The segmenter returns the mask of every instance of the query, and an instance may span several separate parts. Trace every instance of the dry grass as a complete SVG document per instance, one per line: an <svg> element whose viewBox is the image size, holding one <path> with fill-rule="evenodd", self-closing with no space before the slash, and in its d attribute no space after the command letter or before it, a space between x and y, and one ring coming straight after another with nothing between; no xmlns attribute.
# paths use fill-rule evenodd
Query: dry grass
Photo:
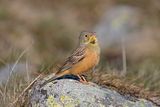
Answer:
<svg viewBox="0 0 160 107"><path fill-rule="evenodd" d="M103 15L106 10L116 5L121 4L125 4L129 5L134 6L139 9L142 13L140 25L138 28L139 29L135 34L135 38L132 38L132 41L128 41L127 48L127 73L125 77L121 78L122 80L131 84L135 84L142 87L146 90L150 90L156 92L158 92L160 88L160 60L159 50L160 42L159 33L160 23L160 8L158 0L138 0L134 1L128 0L103 0L98 2L95 0L84 0L78 1L72 0L68 1L64 0L53 0L55 1L49 0L17 0L13 2L12 1L0 0L0 47L0 69L11 63L15 63L15 67L19 62L26 62L26 67L24 70L27 76L27 80L22 75L11 73L7 85L3 84L0 88L0 104L5 107L10 103L14 101L17 97L27 86L33 78L26 72L36 72L34 71L30 71L28 63L29 61L35 67L36 71L40 72L44 71L48 73L52 67L54 68L57 66L54 64L58 64L64 60L76 46L75 45L77 42L77 36L81 30L90 30L94 28L97 24ZM115 73L119 75L122 67L121 58L121 50L118 45L114 44L115 45L102 54L102 59L98 69L99 73L101 77L95 75L93 79L90 74L89 79L95 82L103 77L103 81L110 79L113 80L105 74L110 74L114 77ZM30 49L28 53L22 54L22 51L32 44L33 43L32 47ZM11 71L14 70L14 66ZM20 54L23 56L22 58Z"/></svg>
<svg viewBox="0 0 160 107"><path fill-rule="evenodd" d="M24 89L25 88L26 88L28 84L24 79L24 77L15 74L14 76L13 74L9 82L7 87L5 88L4 89L5 85L4 83L1 87L0 85L0 89L2 94L1 93L0 98L1 106L4 107L8 107L19 95Z"/></svg>

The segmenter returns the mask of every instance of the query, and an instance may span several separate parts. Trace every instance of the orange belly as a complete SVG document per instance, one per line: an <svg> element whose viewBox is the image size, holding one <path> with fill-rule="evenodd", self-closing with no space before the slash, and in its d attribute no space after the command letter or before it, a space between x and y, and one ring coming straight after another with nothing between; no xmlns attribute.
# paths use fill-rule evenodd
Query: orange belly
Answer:
<svg viewBox="0 0 160 107"><path fill-rule="evenodd" d="M69 70L71 74L72 74L76 75L81 74L89 70L98 64L99 60L99 56L96 52L92 51L90 51L86 50L86 55L84 59L78 63L76 64Z"/></svg>

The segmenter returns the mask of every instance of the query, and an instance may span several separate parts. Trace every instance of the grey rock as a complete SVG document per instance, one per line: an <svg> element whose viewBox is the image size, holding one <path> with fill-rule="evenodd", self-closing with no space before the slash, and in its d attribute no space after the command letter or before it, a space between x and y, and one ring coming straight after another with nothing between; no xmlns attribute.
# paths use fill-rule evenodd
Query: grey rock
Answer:
<svg viewBox="0 0 160 107"><path fill-rule="evenodd" d="M132 96L126 96L122 95L115 91L108 88L104 88L93 83L87 84L83 84L76 80L70 79L64 79L56 80L45 85L41 87L41 85L46 79L45 77L45 79L38 81L37 82L32 88L29 93L29 106L32 107L156 107L153 103L144 99L141 99L135 98Z"/></svg>

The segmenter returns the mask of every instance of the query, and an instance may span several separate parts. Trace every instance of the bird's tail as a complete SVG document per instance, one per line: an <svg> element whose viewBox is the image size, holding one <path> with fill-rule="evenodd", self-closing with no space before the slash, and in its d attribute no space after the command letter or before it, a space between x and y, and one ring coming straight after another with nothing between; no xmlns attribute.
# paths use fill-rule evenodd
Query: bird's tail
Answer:
<svg viewBox="0 0 160 107"><path fill-rule="evenodd" d="M42 87L48 83L53 81L57 78L59 77L55 76L47 80L43 83L41 84L41 88Z"/></svg>
<svg viewBox="0 0 160 107"><path fill-rule="evenodd" d="M67 70L59 73L56 73L55 76L47 80L42 84L41 83L41 87L42 87L48 83L53 81L60 77L65 75L69 73L69 71Z"/></svg>

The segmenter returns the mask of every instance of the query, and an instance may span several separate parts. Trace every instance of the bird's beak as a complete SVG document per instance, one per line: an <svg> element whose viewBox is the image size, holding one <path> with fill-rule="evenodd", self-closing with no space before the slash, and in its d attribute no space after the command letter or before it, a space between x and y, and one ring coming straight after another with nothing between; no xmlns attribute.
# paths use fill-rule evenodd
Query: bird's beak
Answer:
<svg viewBox="0 0 160 107"><path fill-rule="evenodd" d="M97 41L96 35L92 35L90 38L90 43L95 44Z"/></svg>

